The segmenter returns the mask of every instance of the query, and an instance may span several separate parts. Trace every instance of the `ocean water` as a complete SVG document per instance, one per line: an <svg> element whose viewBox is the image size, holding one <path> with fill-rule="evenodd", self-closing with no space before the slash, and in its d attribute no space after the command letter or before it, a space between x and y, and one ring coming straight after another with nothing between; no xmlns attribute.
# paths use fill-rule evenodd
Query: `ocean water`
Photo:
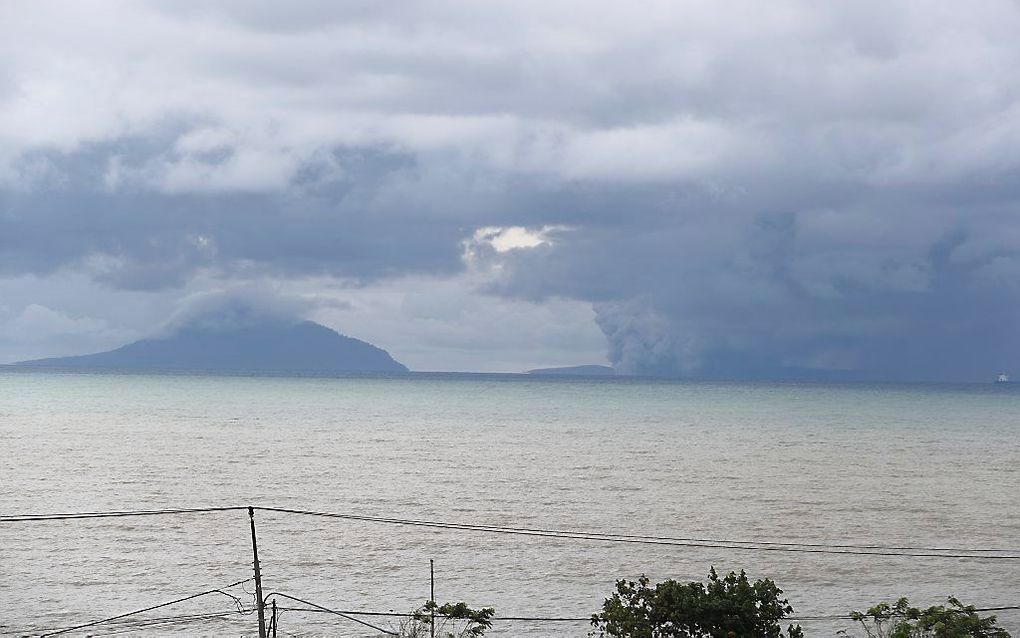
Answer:
<svg viewBox="0 0 1020 638"><path fill-rule="evenodd" d="M169 375L61 374L0 371L0 514L255 505L395 518L662 536L789 542L1020 549L1020 388L1005 386L915 386L701 383L416 375L404 378L276 378ZM499 616L586 617L598 609L617 578L704 579L711 567L775 579L800 617L836 615L902 596L928 606L953 595L981 607L1020 605L1020 561L845 555L646 545L493 534L257 511L256 520L265 592L280 592L335 609L405 612L429 596L429 559L435 560L436 599L495 607ZM16 635L80 624L222 586L251 576L251 537L246 512L0 524L0 632ZM147 627L111 623L72 635L256 635L254 615ZM280 613L279 635L379 636L376 632L329 614L287 611ZM587 623L504 621L487 634L494 636L586 636ZM231 611L235 601L219 593L147 613L144 618ZM801 622L808 635L830 636L850 622L824 619ZM1020 635L1020 613L999 612L1002 625ZM251 583L229 590L250 606ZM372 621L393 628L396 619L376 616Z"/></svg>

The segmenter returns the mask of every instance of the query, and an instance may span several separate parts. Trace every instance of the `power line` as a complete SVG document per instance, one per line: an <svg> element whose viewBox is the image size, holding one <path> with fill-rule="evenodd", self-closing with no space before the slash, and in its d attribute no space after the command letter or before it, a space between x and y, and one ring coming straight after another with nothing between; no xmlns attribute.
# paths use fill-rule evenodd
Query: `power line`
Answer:
<svg viewBox="0 0 1020 638"><path fill-rule="evenodd" d="M226 619L239 612L232 610L203 614L194 614L142 619L106 620L108 624L117 626L116 630L92 635L113 635L130 632L138 628L145 628L218 619ZM285 612L341 614L345 616L362 616L412 618L416 614L403 612L390 612L355 610L331 610L317 606L308 608L280 606L277 611ZM589 623L592 616L578 617L515 616L495 616L490 619L494 622L573 623ZM784 618L784 622L812 622L842 620L850 621L854 619L848 614L824 614L792 616ZM1020 605L976 608L972 612L1014 611L1020 609ZM26 632L0 632L6 635L21 635ZM274 595L299 600L281 593ZM310 605L314 604L303 601L298 601Z"/></svg>
<svg viewBox="0 0 1020 638"><path fill-rule="evenodd" d="M140 629L159 627L167 627L214 620L227 620L231 617L237 615L238 611L226 611L217 613L199 614L194 614L147 619L142 619L125 622L115 622L116 628L100 633L94 633L90 632L90 636L104 636L135 632Z"/></svg>
<svg viewBox="0 0 1020 638"><path fill-rule="evenodd" d="M253 579L249 578L229 584L223 587L208 590L145 608L98 620L70 627L50 631L40 634L41 638L58 635L72 631L103 624L183 602L215 593L220 593L232 598L236 598L221 590L230 588Z"/></svg>
<svg viewBox="0 0 1020 638"><path fill-rule="evenodd" d="M572 540L753 551L774 551L894 557L945 558L991 560L1018 560L1020 555L1005 555L1001 552L1016 552L1020 550L979 548L975 549L943 547L906 547L871 545L849 545L768 541L746 541L655 536L488 525L362 515L297 509L255 506L259 510L276 513L409 526ZM238 598L222 590L252 581L249 577L218 589L213 589L131 612L71 627L48 630L41 636L54 636L72 631L105 624L110 625L108 634L122 633L137 628L224 618L232 612L184 615L145 619L130 619L136 615L215 593L231 597L239 607L236 613L249 613ZM248 510L246 506L220 506L216 507L78 512L45 514L17 514L0 516L0 523L4 523L189 514ZM359 619L354 616L414 617L403 613L335 610L282 593L270 594L305 604L308 608L282 607L280 611L329 613L394 636L391 632ZM492 621L549 622L577 623L591 621L591 617L576 617L501 616ZM847 613L836 615L807 615L785 619L800 622L832 620L854 620ZM978 612L1011 611L1020 610L1018 605L980 608L972 610Z"/></svg>
<svg viewBox="0 0 1020 638"><path fill-rule="evenodd" d="M590 622L592 616L582 617L541 617L519 616L494 616L489 620L494 621L521 621L544 622ZM391 617L404 618L413 618L417 614L405 612L381 612L358 610L340 610L340 612L348 615L355 616ZM314 613L324 613L320 610L316 609L286 607L277 607L281 611L290 611ZM437 617L449 617L437 613Z"/></svg>
<svg viewBox="0 0 1020 638"><path fill-rule="evenodd" d="M172 515L198 513L221 512L247 509L246 507L236 506L224 506L222 507L184 508L145 510L104 511L43 514L17 514L0 516L0 523L87 519Z"/></svg>
<svg viewBox="0 0 1020 638"><path fill-rule="evenodd" d="M255 506L255 509L271 512L307 515L362 521L460 530L585 540L742 550L887 556L1020 560L1020 550L1009 548L973 548L871 545L755 540L757 541L686 537L639 535L620 533L579 531L460 523L311 511L298 509ZM20 514L0 516L0 523L106 518L219 512L246 510L246 506L223 506L217 507L60 513L50 514ZM986 556L976 556L971 554L997 554Z"/></svg>
<svg viewBox="0 0 1020 638"><path fill-rule="evenodd" d="M799 622L833 620L855 620L848 614L836 614L832 615L814 615L792 616L784 618L784 621L794 621ZM947 612L964 614L972 612L976 613L981 612L1020 610L1020 605L1008 606L988 607L969 609L959 609L951 608L946 610ZM865 614L864 620L871 618Z"/></svg>
<svg viewBox="0 0 1020 638"><path fill-rule="evenodd" d="M505 616L494 616L491 620L495 622L558 623L589 623L593 621L591 616L582 617ZM357 609L345 609L340 612L349 616L365 616L399 618L414 618L414 614L398 611L368 611ZM825 614L827 615L793 616L785 617L783 621L803 622L818 621L848 621L855 620L848 614ZM1020 605L1011 605L996 607L979 607L970 610L975 612L982 611L1000 611L1020 609ZM276 607L282 611L303 611L309 614L321 614L321 609L297 607ZM955 609L950 609L954 611L965 612Z"/></svg>
<svg viewBox="0 0 1020 638"><path fill-rule="evenodd" d="M347 615L356 616L387 617L394 617L407 618L414 617L414 613L400 612L384 612L357 610L336 610L336 613L342 613ZM304 608L279 606L277 611L289 611L313 613L335 613L313 608Z"/></svg>
<svg viewBox="0 0 1020 638"><path fill-rule="evenodd" d="M389 635L397 636L398 634L389 630L379 627L341 611L334 610L299 598L278 592L274 592L266 596L266 598L277 596L289 599L309 606L321 612L336 615L371 628Z"/></svg>
<svg viewBox="0 0 1020 638"><path fill-rule="evenodd" d="M445 523L451 525L462 525L466 527L503 530L510 529L517 531L556 534L564 534L631 539L670 541L689 543L705 543L764 546L833 548L838 549L858 549L936 552L1001 553L1020 553L1020 549L1010 548L973 548L875 545L823 543L759 540L741 540L667 536L639 535L625 533L607 532L571 531L542 528L514 527L480 524ZM269 511L283 511L282 508L255 507ZM431 521L415 521L413 522L434 523Z"/></svg>
<svg viewBox="0 0 1020 638"><path fill-rule="evenodd" d="M809 547L843 549L859 549L940 552L962 552L977 553L990 552L1003 553L1007 552L1020 554L1020 549L1006 548L973 548L870 545L758 540L740 540L644 535L608 532L573 532L553 529L533 528L511 528L532 532L572 534L580 534L588 536L609 537L625 539L637 539L700 543L709 543L743 545L793 547ZM472 527L501 529L501 526L478 524L472 524Z"/></svg>
<svg viewBox="0 0 1020 638"><path fill-rule="evenodd" d="M922 551L870 551L846 549L825 549L818 547L802 547L762 543L758 545L740 545L715 542L668 540L652 537L627 536L559 530L546 531L527 528L507 527L422 520L393 518L271 507L256 507L263 511L314 516L329 518L410 526L480 532L486 533L607 542L665 546L690 547L747 551L765 551L890 557L947 558L984 560L1020 560L1020 555L981 555L958 553L938 553Z"/></svg>
<svg viewBox="0 0 1020 638"><path fill-rule="evenodd" d="M226 619L230 616L238 614L236 610L195 614L189 614L141 619L133 618L111 621L107 624L112 625L111 630L100 634L92 632L88 635L109 635L133 631L137 628L163 625L182 624L220 618ZM24 636L31 632L24 630L17 631L0 631L0 635L11 635ZM40 632L55 631L60 628L33 629L31 633L36 634Z"/></svg>

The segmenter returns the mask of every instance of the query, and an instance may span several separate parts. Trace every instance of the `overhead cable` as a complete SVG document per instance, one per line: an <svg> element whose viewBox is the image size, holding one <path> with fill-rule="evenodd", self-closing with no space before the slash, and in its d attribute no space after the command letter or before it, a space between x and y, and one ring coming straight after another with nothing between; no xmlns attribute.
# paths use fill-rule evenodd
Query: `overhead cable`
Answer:
<svg viewBox="0 0 1020 638"><path fill-rule="evenodd" d="M22 514L0 515L0 523L65 520L148 516L219 512L238 510L246 510L246 507L236 506L223 506L222 507L178 508L143 510L103 511L41 514Z"/></svg>
<svg viewBox="0 0 1020 638"><path fill-rule="evenodd" d="M221 590L230 588L252 580L252 578L240 580L225 586L196 593L180 598L141 609L94 621L70 627L50 631L40 634L41 637L54 636L89 627L96 626L161 608L177 604L204 596L216 593L222 594L235 599L235 597Z"/></svg>
<svg viewBox="0 0 1020 638"><path fill-rule="evenodd" d="M665 546L690 547L744 551L764 551L890 557L943 558L985 560L1020 560L1020 554L937 553L933 551L874 551L843 549L824 549L820 547L806 547L761 543L757 545L741 545L718 542L678 540L665 540L658 538L557 530L541 530L526 528L456 523L426 520L406 519L304 510L290 508L256 507L263 511L305 515L347 520L442 529L450 529L486 533L604 542Z"/></svg>
<svg viewBox="0 0 1020 638"><path fill-rule="evenodd" d="M860 555L1003 560L1020 560L1020 549L1006 548L979 548L802 542L791 541L741 540L670 536L639 535L623 533L550 529L412 519L316 511L290 508L255 506L254 509L271 512L316 516L359 521L445 529L595 541L738 550ZM246 510L247 506L220 506L215 507L83 512L40 514L22 514L0 515L0 523L12 523L44 521L209 513Z"/></svg>
<svg viewBox="0 0 1020 638"><path fill-rule="evenodd" d="M290 595L278 592L273 592L266 596L267 599L275 596L285 598L308 606L321 612L333 614L392 636L398 636L397 633L372 624L341 611L334 610Z"/></svg>

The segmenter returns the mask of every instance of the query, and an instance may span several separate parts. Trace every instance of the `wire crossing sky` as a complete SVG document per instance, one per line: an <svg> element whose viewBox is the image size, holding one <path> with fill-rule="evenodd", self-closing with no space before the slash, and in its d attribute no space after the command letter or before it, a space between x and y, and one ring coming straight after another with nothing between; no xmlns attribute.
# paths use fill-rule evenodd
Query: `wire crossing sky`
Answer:
<svg viewBox="0 0 1020 638"><path fill-rule="evenodd" d="M519 371L544 366L601 363L627 374L722 378L986 381L1020 363L1020 74L1020 6L1009 0L966 5L941 0L849 3L659 2L644 3L516 2L331 3L105 1L87 4L55 1L5 4L0 13L0 362L101 351L173 329L197 313L227 314L239 304L258 314L311 319L378 345L415 370Z"/></svg>

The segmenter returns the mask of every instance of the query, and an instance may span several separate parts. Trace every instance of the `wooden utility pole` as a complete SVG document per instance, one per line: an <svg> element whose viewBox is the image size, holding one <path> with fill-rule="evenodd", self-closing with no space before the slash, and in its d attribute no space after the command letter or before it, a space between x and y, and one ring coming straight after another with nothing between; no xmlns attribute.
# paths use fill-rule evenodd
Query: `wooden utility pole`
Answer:
<svg viewBox="0 0 1020 638"><path fill-rule="evenodd" d="M271 624L272 628L272 638L277 638L278 621L277 608L276 598L274 597L272 604L272 620Z"/></svg>
<svg viewBox="0 0 1020 638"><path fill-rule="evenodd" d="M431 638L435 638L435 620L436 614L435 591L434 584L435 586L434 573L434 560L430 558L430 590L431 612L431 621L430 625L431 629Z"/></svg>
<svg viewBox="0 0 1020 638"><path fill-rule="evenodd" d="M256 593L256 605L258 617L259 631L259 638L268 638L266 632L264 603L262 590L261 573L258 555L255 524L253 507L249 506L248 511L250 520L251 538L252 539L254 574Z"/></svg>

